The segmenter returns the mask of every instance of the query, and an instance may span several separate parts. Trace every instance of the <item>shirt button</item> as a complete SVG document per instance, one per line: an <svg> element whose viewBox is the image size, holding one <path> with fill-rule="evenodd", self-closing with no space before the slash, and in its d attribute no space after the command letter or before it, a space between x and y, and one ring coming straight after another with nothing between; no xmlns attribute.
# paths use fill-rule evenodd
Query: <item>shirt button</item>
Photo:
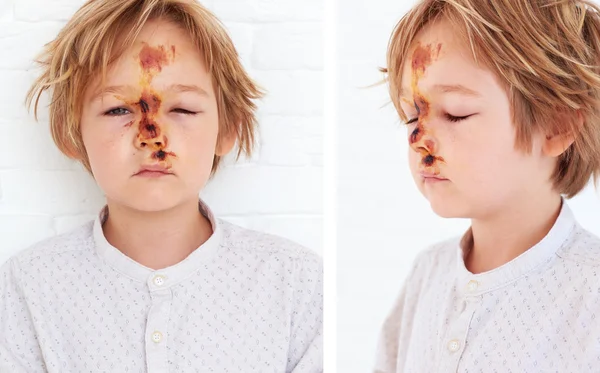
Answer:
<svg viewBox="0 0 600 373"><path fill-rule="evenodd" d="M165 279L164 276L160 275L156 275L153 279L154 284L157 286L161 286L165 283Z"/></svg>
<svg viewBox="0 0 600 373"><path fill-rule="evenodd" d="M158 331L155 331L152 335L152 339L155 343L159 343L162 339L162 333Z"/></svg>
<svg viewBox="0 0 600 373"><path fill-rule="evenodd" d="M455 352L459 350L460 348L460 343L458 340L454 339L455 340L451 340L448 344L448 350L451 352Z"/></svg>
<svg viewBox="0 0 600 373"><path fill-rule="evenodd" d="M479 282L475 280L472 280L468 282L467 287L469 291L470 292L474 292L478 289L479 283Z"/></svg>

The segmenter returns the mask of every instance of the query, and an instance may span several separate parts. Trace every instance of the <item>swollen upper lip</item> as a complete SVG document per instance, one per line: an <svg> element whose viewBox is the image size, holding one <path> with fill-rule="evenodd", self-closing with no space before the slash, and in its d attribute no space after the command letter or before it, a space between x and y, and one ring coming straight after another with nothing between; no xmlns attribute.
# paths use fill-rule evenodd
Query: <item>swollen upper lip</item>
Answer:
<svg viewBox="0 0 600 373"><path fill-rule="evenodd" d="M447 179L439 175L437 175L430 173L424 172L422 172L420 173L421 177L426 178L431 178L441 180L447 180Z"/></svg>
<svg viewBox="0 0 600 373"><path fill-rule="evenodd" d="M172 172L167 168L161 165L147 165L142 167L141 167L139 171L135 174L138 174L145 171L156 172L161 172L167 174L171 174Z"/></svg>

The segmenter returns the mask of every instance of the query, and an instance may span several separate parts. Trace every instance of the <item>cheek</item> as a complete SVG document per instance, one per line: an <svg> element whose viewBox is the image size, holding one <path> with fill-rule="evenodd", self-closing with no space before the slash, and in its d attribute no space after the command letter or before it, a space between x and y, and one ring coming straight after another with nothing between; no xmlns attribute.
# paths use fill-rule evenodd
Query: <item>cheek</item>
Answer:
<svg viewBox="0 0 600 373"><path fill-rule="evenodd" d="M491 121L485 122L479 121L454 132L454 140L444 144L446 158L455 176L474 188L491 191L502 188L506 182L515 178L515 173L520 172L522 157L514 146L514 130L508 125Z"/></svg>
<svg viewBox="0 0 600 373"><path fill-rule="evenodd" d="M186 158L195 163L199 163L212 162L215 151L218 133L218 121L210 118L212 120L205 120L186 124L182 124L177 128L172 127L172 140L171 145L175 152L185 153L185 157L180 157L180 159Z"/></svg>
<svg viewBox="0 0 600 373"><path fill-rule="evenodd" d="M131 144L131 140L127 134L127 128L121 125L116 125L99 122L89 121L82 125L82 136L85 148L92 167L96 166L96 168L104 164L120 164L124 164L121 162L113 162L116 160L122 160L131 155L132 150Z"/></svg>

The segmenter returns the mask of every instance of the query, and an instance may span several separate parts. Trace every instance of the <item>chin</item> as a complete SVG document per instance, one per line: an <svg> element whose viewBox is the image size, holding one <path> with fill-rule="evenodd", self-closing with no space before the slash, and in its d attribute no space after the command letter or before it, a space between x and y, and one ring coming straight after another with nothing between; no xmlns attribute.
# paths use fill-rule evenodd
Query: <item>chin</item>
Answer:
<svg viewBox="0 0 600 373"><path fill-rule="evenodd" d="M130 208L138 211L149 212L155 212L168 210L174 208L182 202L179 198L170 197L166 196L158 197L151 197L135 196L137 197L129 198L125 199L125 204Z"/></svg>
<svg viewBox="0 0 600 373"><path fill-rule="evenodd" d="M193 197L184 198L185 193L176 190L159 188L138 188L134 191L123 193L122 191L114 194L110 199L115 203L125 206L130 209L143 212L157 212L171 209L181 204L188 199L192 199Z"/></svg>
<svg viewBox="0 0 600 373"><path fill-rule="evenodd" d="M459 198L437 196L431 195L424 196L427 198L434 213L443 218L469 218L470 216L469 210L463 201L462 203Z"/></svg>

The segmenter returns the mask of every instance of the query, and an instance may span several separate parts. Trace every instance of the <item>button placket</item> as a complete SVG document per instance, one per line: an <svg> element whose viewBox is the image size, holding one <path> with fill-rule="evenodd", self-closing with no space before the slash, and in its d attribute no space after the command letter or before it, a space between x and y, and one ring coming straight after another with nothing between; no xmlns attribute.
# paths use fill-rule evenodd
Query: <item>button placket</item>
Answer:
<svg viewBox="0 0 600 373"><path fill-rule="evenodd" d="M155 331L152 335L152 340L157 343L160 343L162 339L162 333L158 331Z"/></svg>
<svg viewBox="0 0 600 373"><path fill-rule="evenodd" d="M459 340L455 339L449 341L447 346L449 351L451 352L455 352L459 350L461 345Z"/></svg>
<svg viewBox="0 0 600 373"><path fill-rule="evenodd" d="M467 288L468 292L472 293L478 290L479 286L480 285L478 281L474 280L470 280L467 285Z"/></svg>
<svg viewBox="0 0 600 373"><path fill-rule="evenodd" d="M155 275L152 281L157 287L161 287L166 283L166 279L165 276L158 274L156 275Z"/></svg>
<svg viewBox="0 0 600 373"><path fill-rule="evenodd" d="M468 330L475 312L479 304L473 295L464 297L464 293L454 298L457 303L456 312L453 316L451 321L450 321L441 345L441 358L439 362L440 371L451 369L451 371L457 371L459 367L459 362L465 347Z"/></svg>
<svg viewBox="0 0 600 373"><path fill-rule="evenodd" d="M168 323L170 314L172 299L172 290L168 287L164 287L166 283L166 276L160 275L156 275L148 279L152 303L148 315L146 327L146 357L148 373L160 373L168 371L167 351L168 335Z"/></svg>

